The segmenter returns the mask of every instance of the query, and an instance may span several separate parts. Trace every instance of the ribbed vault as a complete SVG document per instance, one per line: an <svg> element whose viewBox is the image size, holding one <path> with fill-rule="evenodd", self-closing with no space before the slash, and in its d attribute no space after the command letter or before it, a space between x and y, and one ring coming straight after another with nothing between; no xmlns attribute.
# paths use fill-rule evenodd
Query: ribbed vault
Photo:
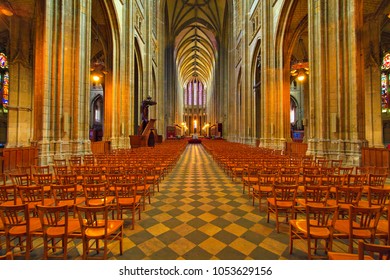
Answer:
<svg viewBox="0 0 390 280"><path fill-rule="evenodd" d="M209 83L213 73L217 55L218 43L222 30L224 18L224 13L226 5L226 0L167 0L167 14L168 18L169 32L174 41L175 57L180 83L183 85L187 84L190 80L197 79L205 84Z"/></svg>

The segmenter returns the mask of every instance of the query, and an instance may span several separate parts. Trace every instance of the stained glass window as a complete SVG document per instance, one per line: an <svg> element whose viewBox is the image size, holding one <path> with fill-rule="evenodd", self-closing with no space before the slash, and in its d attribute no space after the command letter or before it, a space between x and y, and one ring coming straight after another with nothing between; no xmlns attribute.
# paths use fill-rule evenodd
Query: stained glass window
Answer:
<svg viewBox="0 0 390 280"><path fill-rule="evenodd" d="M197 106L195 105L199 104L197 103L198 97L197 99L198 94L197 96L198 88L198 84L196 80L194 82L194 90L193 92L194 96L194 100L193 105Z"/></svg>
<svg viewBox="0 0 390 280"><path fill-rule="evenodd" d="M203 84L201 83L199 83L199 106L201 106L202 108L203 104Z"/></svg>
<svg viewBox="0 0 390 280"><path fill-rule="evenodd" d="M389 70L390 68L390 52L389 52L385 54L383 60L382 69L385 70Z"/></svg>
<svg viewBox="0 0 390 280"><path fill-rule="evenodd" d="M383 58L381 80L381 100L382 110L386 111L386 110L390 108L390 89L389 85L390 75L390 52L389 52L385 54Z"/></svg>
<svg viewBox="0 0 390 280"><path fill-rule="evenodd" d="M2 112L4 113L8 113L9 92L9 74L7 68L8 70L8 61L6 56L4 53L0 53L0 88L1 104Z"/></svg>

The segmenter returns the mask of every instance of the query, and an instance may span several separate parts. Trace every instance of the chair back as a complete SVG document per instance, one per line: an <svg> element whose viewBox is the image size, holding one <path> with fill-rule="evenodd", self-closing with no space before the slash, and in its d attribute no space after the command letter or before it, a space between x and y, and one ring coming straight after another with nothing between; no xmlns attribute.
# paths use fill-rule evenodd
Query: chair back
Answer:
<svg viewBox="0 0 390 280"><path fill-rule="evenodd" d="M26 228L26 232L29 232L30 226L30 217L29 213L28 206L27 204L23 204L19 205L0 205L0 216L4 226L6 234L12 227L17 226L25 226Z"/></svg>
<svg viewBox="0 0 390 280"><path fill-rule="evenodd" d="M40 165L36 165L32 167L34 175L35 174L49 174L50 172L50 167L49 165L45 165L39 166Z"/></svg>
<svg viewBox="0 0 390 280"><path fill-rule="evenodd" d="M384 207L389 205L390 201L390 189L386 188L376 187L369 187L368 192L368 198L369 206L379 206Z"/></svg>
<svg viewBox="0 0 390 280"><path fill-rule="evenodd" d="M368 177L368 185L372 187L377 187L384 188L384 186L388 175L387 173L385 174L369 174Z"/></svg>
<svg viewBox="0 0 390 280"><path fill-rule="evenodd" d="M39 219L41 223L44 235L52 233L67 235L68 231L68 205L58 206L46 206L38 205L36 206Z"/></svg>
<svg viewBox="0 0 390 280"><path fill-rule="evenodd" d="M388 245L383 245L377 244L367 243L361 240L359 240L358 247L358 252L359 260L363 260L365 259L366 251L373 259L384 260L390 260L390 246Z"/></svg>
<svg viewBox="0 0 390 280"><path fill-rule="evenodd" d="M321 232L324 233L324 232L328 234L328 237L332 237L333 233L334 226L336 222L338 215L338 206L316 206L308 204L306 207L306 224L309 238L313 232L313 234Z"/></svg>
<svg viewBox="0 0 390 280"><path fill-rule="evenodd" d="M19 195L23 203L32 203L41 204L43 205L45 196L44 187L39 185L34 185L36 186L19 186L17 187Z"/></svg>
<svg viewBox="0 0 390 280"><path fill-rule="evenodd" d="M375 236L376 229L380 218L382 207L376 206L370 207L366 207L350 206L349 211L349 221L350 235L356 235L363 234L363 231L370 231L371 237Z"/></svg>
<svg viewBox="0 0 390 280"><path fill-rule="evenodd" d="M34 180L37 185L49 186L51 185L53 181L53 177L51 173L34 173L33 176Z"/></svg>
<svg viewBox="0 0 390 280"><path fill-rule="evenodd" d="M103 182L104 183L88 184L83 184L83 188L85 199L85 204L88 206L99 206L106 205L107 203L108 189L107 184Z"/></svg>
<svg viewBox="0 0 390 280"><path fill-rule="evenodd" d="M316 204L325 206L330 192L330 186L312 185L305 185L304 188L304 193L305 205L312 203L316 203Z"/></svg>
<svg viewBox="0 0 390 280"><path fill-rule="evenodd" d="M66 159L54 159L54 165L57 166L67 166Z"/></svg>
<svg viewBox="0 0 390 280"><path fill-rule="evenodd" d="M322 182L323 176L319 174L304 174L302 178L302 185L305 186L318 186L322 185Z"/></svg>
<svg viewBox="0 0 390 280"><path fill-rule="evenodd" d="M59 174L57 177L57 183L61 185L77 184L78 183L78 179L77 174Z"/></svg>
<svg viewBox="0 0 390 280"><path fill-rule="evenodd" d="M278 205L287 202L294 203L296 198L298 186L296 185L288 185L274 184L273 189L273 196L275 203L276 206L280 206Z"/></svg>
<svg viewBox="0 0 390 280"><path fill-rule="evenodd" d="M81 232L83 236L85 235L87 230L94 230L98 229L101 237L107 236L108 216L108 206L104 205L105 206L93 206L95 207L87 206L76 206L76 210L81 228ZM97 238L100 236L96 236Z"/></svg>
<svg viewBox="0 0 390 280"><path fill-rule="evenodd" d="M19 173L15 174L11 174L9 175L13 184L17 186L30 186L31 184L31 178L29 174L25 173Z"/></svg>
<svg viewBox="0 0 390 280"><path fill-rule="evenodd" d="M83 184L98 184L103 182L103 177L101 173L85 173L87 174L83 174Z"/></svg>
<svg viewBox="0 0 390 280"><path fill-rule="evenodd" d="M347 180L346 185L349 187L358 187L362 186L366 183L367 179L367 174L348 174L347 176Z"/></svg>
<svg viewBox="0 0 390 280"><path fill-rule="evenodd" d="M61 185L52 185L51 188L53 196L55 201L55 205L57 206L61 203L63 203L67 201L69 202L73 202L75 205L78 192L77 189L77 185L75 184L63 184Z"/></svg>
<svg viewBox="0 0 390 280"><path fill-rule="evenodd" d="M135 183L125 183L116 182L114 185L116 197L116 201L119 203L122 198L135 198L137 194L137 184ZM135 202L135 199L132 201Z"/></svg>
<svg viewBox="0 0 390 280"><path fill-rule="evenodd" d="M362 186L352 187L346 186L336 187L336 196L337 204L346 204L357 205L361 199L363 188Z"/></svg>
<svg viewBox="0 0 390 280"><path fill-rule="evenodd" d="M4 185L0 186L0 204L7 202L12 202L12 204L16 204L17 194L17 190L15 185Z"/></svg>

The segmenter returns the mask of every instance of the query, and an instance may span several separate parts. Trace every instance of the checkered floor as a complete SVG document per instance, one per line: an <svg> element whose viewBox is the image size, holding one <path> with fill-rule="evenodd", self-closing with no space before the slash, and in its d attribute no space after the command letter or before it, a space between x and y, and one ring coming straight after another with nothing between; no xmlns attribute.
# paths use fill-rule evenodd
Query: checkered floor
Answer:
<svg viewBox="0 0 390 280"><path fill-rule="evenodd" d="M117 242L109 246L113 250L109 255L109 259L138 260L181 260L244 260L308 259L305 251L306 243L299 241L294 241L294 252L291 256L288 251L288 225L282 225L280 233L276 233L274 219L267 223L265 208L260 212L257 205L252 206L252 201L247 194L242 194L242 182L233 182L212 159L202 146L198 144L190 144L186 148L177 165L161 183L159 192L152 197L152 203L147 205L140 220L136 222L135 229L131 230L131 220L125 220L124 254L120 256ZM82 243L76 239L74 248L69 251L69 259L79 259L82 252ZM38 246L32 253L31 259L42 259L42 247ZM41 240L37 238L35 245Z"/></svg>
<svg viewBox="0 0 390 280"><path fill-rule="evenodd" d="M246 194L242 194L242 183L233 181L219 167L200 144L188 145L177 165L161 184L159 193L152 197L152 202L142 214L142 219L136 223L135 230L131 230L129 225L126 230L125 252L122 256L115 253L110 257L118 259L176 259L199 260L219 259L223 260L266 259L270 260L283 259L307 259L306 253L295 249L293 256L288 253L288 226L282 227L282 232L278 234L274 229L274 222L266 223L265 210L260 213L257 206L252 206L252 202ZM300 242L296 241L298 249ZM307 245L302 243L302 249Z"/></svg>

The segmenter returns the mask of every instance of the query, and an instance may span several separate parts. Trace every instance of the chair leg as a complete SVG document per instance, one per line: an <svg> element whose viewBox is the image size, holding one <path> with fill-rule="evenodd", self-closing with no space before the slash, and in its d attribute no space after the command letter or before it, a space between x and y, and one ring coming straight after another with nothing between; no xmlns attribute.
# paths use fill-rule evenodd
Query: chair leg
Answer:
<svg viewBox="0 0 390 280"><path fill-rule="evenodd" d="M292 226L293 225L290 225L290 229L289 232L290 230L289 234L290 232L289 238L290 236L289 250L289 254L292 254L293 250L293 238L292 233L293 235Z"/></svg>

